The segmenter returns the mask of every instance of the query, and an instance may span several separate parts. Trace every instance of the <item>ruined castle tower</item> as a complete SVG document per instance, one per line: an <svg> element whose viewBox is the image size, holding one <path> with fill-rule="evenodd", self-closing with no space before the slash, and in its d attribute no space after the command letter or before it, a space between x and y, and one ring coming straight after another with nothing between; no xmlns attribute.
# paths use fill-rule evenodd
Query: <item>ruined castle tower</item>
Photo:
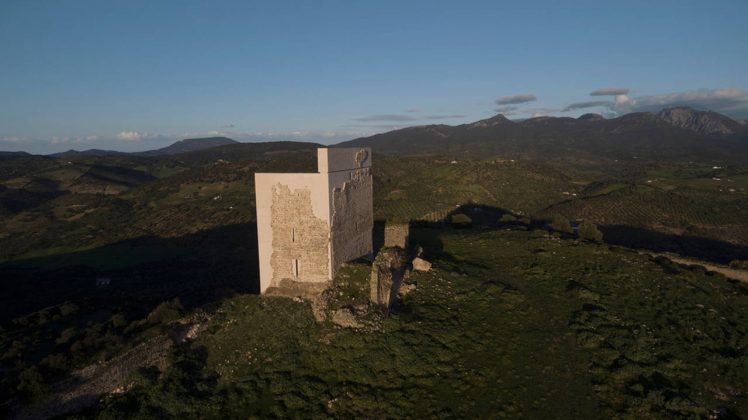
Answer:
<svg viewBox="0 0 748 420"><path fill-rule="evenodd" d="M287 283L314 283L322 285L332 280L341 263L367 255L372 252L373 208L371 162L371 150L367 148L317 148L318 173L256 173L255 178L260 278L260 290L262 294L270 287L281 287Z"/></svg>

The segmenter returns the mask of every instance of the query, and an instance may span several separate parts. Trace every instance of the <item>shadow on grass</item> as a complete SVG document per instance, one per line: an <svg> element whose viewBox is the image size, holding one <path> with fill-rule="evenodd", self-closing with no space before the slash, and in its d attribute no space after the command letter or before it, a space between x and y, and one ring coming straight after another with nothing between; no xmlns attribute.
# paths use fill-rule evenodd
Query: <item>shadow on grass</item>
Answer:
<svg viewBox="0 0 748 420"><path fill-rule="evenodd" d="M225 289L248 293L259 293L259 278L256 225L248 223L225 226L175 238L165 238L146 236L127 240L85 251L41 257L0 264L0 323L4 323L15 317L67 301L92 303L96 306L115 305L128 300L148 302L160 302L178 297L186 307L201 305L212 300Z"/></svg>
<svg viewBox="0 0 748 420"><path fill-rule="evenodd" d="M663 233L631 226L619 225L604 225L599 227L603 234L606 243L644 249L659 252L671 252L690 257L707 260L723 264L727 264L736 259L748 260L748 246L743 246L713 239L694 236L685 236Z"/></svg>
<svg viewBox="0 0 748 420"><path fill-rule="evenodd" d="M608 244L648 250L658 252L673 252L681 255L728 265L733 260L748 260L748 247L714 239L695 236L685 236L663 233L639 227L623 225L601 225L597 226L603 234L604 242ZM449 220L451 216L459 213L467 215L471 220L471 228L495 229L522 226L530 230L541 230L551 233L550 220L534 219L527 225L518 221L502 222L501 217L508 214L519 220L520 216L502 208L480 204L466 203L449 212L444 219L437 221L411 221L411 245L420 245L428 249L441 252L443 248L439 239L438 229L450 226ZM564 237L576 237L576 235L557 232ZM432 232L422 228L432 228ZM421 228L416 233L415 228Z"/></svg>

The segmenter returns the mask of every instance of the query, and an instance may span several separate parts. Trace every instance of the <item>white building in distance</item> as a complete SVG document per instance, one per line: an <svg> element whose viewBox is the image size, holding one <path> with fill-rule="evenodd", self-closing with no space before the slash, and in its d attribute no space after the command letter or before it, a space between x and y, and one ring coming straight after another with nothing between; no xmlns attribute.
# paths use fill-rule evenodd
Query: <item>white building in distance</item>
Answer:
<svg viewBox="0 0 748 420"><path fill-rule="evenodd" d="M373 189L370 148L317 148L318 173L255 173L255 180L260 278L260 292L264 293L271 287L295 286L300 284L323 285L332 280L338 267L343 263L372 253L373 209Z"/></svg>

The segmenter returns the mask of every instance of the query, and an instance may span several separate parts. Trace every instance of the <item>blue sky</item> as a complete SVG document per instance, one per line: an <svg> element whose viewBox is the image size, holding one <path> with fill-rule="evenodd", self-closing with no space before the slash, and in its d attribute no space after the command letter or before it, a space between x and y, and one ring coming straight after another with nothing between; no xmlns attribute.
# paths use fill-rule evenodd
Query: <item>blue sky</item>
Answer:
<svg viewBox="0 0 748 420"><path fill-rule="evenodd" d="M270 139L309 140L330 143L410 125L469 122L502 112L514 119L546 114L576 116L589 111L612 115L679 104L711 109L736 117L748 117L748 1L472 1L266 1L0 1L0 150L25 150L42 153L71 149L104 148L131 151L158 147L184 137L223 134L245 141Z"/></svg>

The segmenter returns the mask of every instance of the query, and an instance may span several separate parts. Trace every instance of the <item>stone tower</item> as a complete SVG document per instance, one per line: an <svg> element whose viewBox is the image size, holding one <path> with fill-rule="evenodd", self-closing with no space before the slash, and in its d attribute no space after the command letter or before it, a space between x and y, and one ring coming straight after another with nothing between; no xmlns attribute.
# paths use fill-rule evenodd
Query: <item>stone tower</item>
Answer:
<svg viewBox="0 0 748 420"><path fill-rule="evenodd" d="M260 292L265 293L269 287L281 287L288 285L324 286L332 280L340 264L372 253L373 208L371 162L371 150L367 148L317 148L318 173L255 173L255 182L260 274Z"/></svg>

